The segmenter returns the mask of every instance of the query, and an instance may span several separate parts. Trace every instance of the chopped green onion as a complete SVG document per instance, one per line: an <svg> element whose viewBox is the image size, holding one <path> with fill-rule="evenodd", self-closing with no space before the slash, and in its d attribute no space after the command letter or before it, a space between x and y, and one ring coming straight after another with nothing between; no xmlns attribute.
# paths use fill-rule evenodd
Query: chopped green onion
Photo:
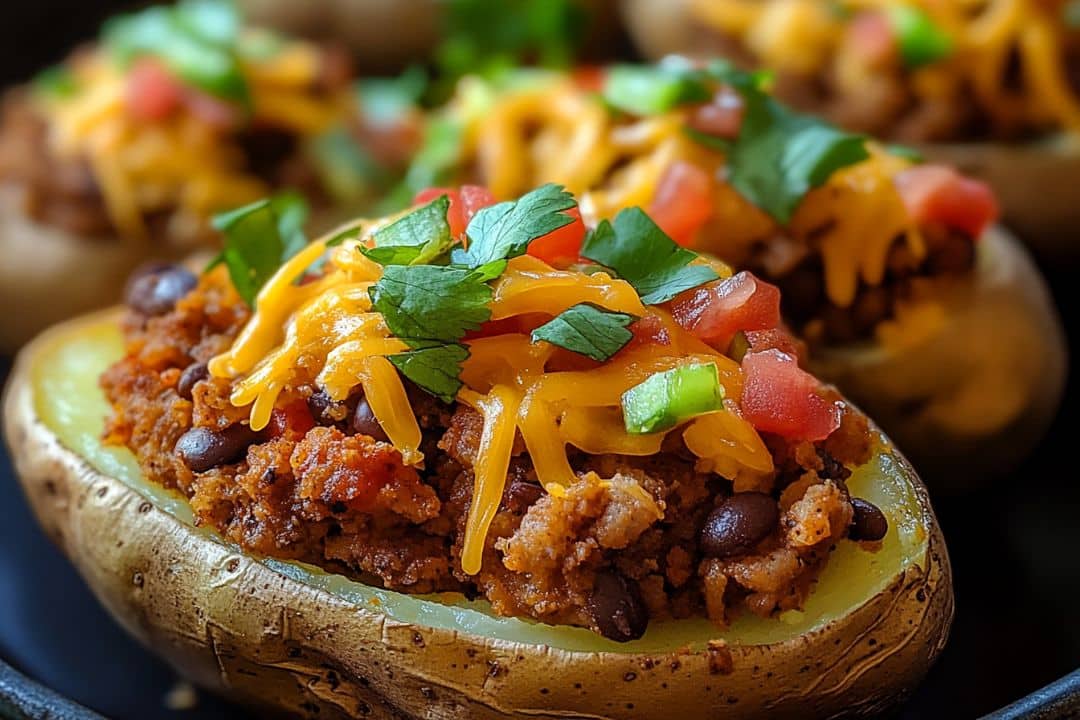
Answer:
<svg viewBox="0 0 1080 720"><path fill-rule="evenodd" d="M903 4L889 7L888 16L895 33L904 65L908 68L917 68L940 60L950 55L953 49L953 39L922 9L909 5Z"/></svg>
<svg viewBox="0 0 1080 720"><path fill-rule="evenodd" d="M668 430L693 417L723 409L724 390L719 381L717 366L713 363L703 363L683 366L654 374L643 382L625 392L621 400L626 430L631 434L644 434Z"/></svg>
<svg viewBox="0 0 1080 720"><path fill-rule="evenodd" d="M661 63L656 65L616 65L609 70L603 92L604 99L611 106L634 115L644 116L662 113L682 104L708 101L712 96L712 91L700 73L670 64Z"/></svg>

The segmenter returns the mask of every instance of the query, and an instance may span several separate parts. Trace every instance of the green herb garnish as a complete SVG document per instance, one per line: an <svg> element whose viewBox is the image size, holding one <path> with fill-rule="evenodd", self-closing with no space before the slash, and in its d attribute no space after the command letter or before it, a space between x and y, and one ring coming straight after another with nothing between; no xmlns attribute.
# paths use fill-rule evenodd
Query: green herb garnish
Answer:
<svg viewBox="0 0 1080 720"><path fill-rule="evenodd" d="M227 267L233 284L239 294L248 305L253 307L259 291L284 262L303 249L308 242L302 228L308 216L308 205L302 197L293 193L284 193L214 216L212 226L224 234L224 249L210 264L207 270L223 262Z"/></svg>
<svg viewBox="0 0 1080 720"><path fill-rule="evenodd" d="M447 117L436 117L426 125L421 146L411 161L404 183L408 197L425 188L444 185L460 162L461 144L464 130L460 122Z"/></svg>
<svg viewBox="0 0 1080 720"><path fill-rule="evenodd" d="M531 337L534 342L544 341L601 362L608 360L631 340L633 333L626 328L637 319L632 315L605 310L585 303L573 306L533 331Z"/></svg>
<svg viewBox="0 0 1080 720"><path fill-rule="evenodd" d="M455 251L453 258L455 264L475 268L494 261L512 258L524 254L530 242L573 222L574 218L565 213L577 205L572 195L564 190L561 186L548 183L524 195L516 201L499 203L481 210L471 219L466 231L469 241L468 250Z"/></svg>
<svg viewBox="0 0 1080 720"><path fill-rule="evenodd" d="M436 64L439 71L439 84L435 91L436 99L451 92L457 79L467 74L479 75L490 79L528 63L550 68L564 68L570 66L583 37L587 19L585 10L574 0L448 0L442 5L443 39L435 51Z"/></svg>
<svg viewBox="0 0 1080 720"><path fill-rule="evenodd" d="M119 16L108 21L103 28L104 41L121 64L128 65L140 56L153 56L161 59L170 70L183 80L204 91L231 101L244 102L248 101L248 88L240 68L236 48L240 23L238 14L232 3L221 0L186 0L172 7L156 6L133 14Z"/></svg>
<svg viewBox="0 0 1080 720"><path fill-rule="evenodd" d="M418 106L428 85L428 74L421 66L412 65L395 78L372 78L360 80L356 86L363 113L366 119L376 125L388 125L396 122L404 115Z"/></svg>
<svg viewBox="0 0 1080 720"><path fill-rule="evenodd" d="M393 355L387 358L402 374L416 385L447 403L452 403L464 383L460 380L461 365L469 356L469 350L463 345L455 343L422 348Z"/></svg>
<svg viewBox="0 0 1080 720"><path fill-rule="evenodd" d="M454 343L489 319L492 291L483 278L466 269L446 266L422 265L388 265L381 278L369 290L374 310L382 314L391 332L412 347L421 347L435 343Z"/></svg>
<svg viewBox="0 0 1080 720"><path fill-rule="evenodd" d="M78 91L78 86L74 76L68 68L62 65L54 65L40 72L32 79L32 86L35 91L59 98L65 98L73 95Z"/></svg>
<svg viewBox="0 0 1080 720"><path fill-rule="evenodd" d="M668 301L680 293L719 278L715 271L704 265L691 264L698 257L696 253L679 246L672 240L638 207L621 210L612 223L604 221L587 236L580 255L609 268L633 286L644 304L658 304Z"/></svg>
<svg viewBox="0 0 1080 720"><path fill-rule="evenodd" d="M931 17L927 12L911 4L889 5L887 12L888 17L899 46L901 58L906 68L913 69L936 62L949 56L953 49L953 40Z"/></svg>
<svg viewBox="0 0 1080 720"><path fill-rule="evenodd" d="M865 137L840 130L814 117L793 112L762 90L760 78L750 74L714 67L714 72L740 93L746 106L738 139L730 144L726 157L731 185L750 201L783 225L787 224L808 192L822 185L838 170L869 158Z"/></svg>
<svg viewBox="0 0 1080 720"><path fill-rule="evenodd" d="M454 241L446 218L450 200L445 194L426 205L407 214L396 221L376 231L372 236L374 247L360 249L366 256L383 265L420 265L429 263L447 252Z"/></svg>
<svg viewBox="0 0 1080 720"><path fill-rule="evenodd" d="M706 77L701 73L680 64L662 62L655 65L616 65L609 68L602 96L608 104L627 113L644 116L663 113L683 104L706 102L712 98L713 91Z"/></svg>

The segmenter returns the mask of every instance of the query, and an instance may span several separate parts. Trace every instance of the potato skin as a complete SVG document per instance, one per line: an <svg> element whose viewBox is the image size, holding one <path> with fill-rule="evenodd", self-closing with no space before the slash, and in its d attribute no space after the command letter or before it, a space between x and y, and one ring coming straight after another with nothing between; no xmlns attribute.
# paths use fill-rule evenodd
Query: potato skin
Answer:
<svg viewBox="0 0 1080 720"><path fill-rule="evenodd" d="M203 532L184 525L119 480L101 474L61 443L36 415L30 374L37 352L55 336L50 332L21 352L5 395L5 428L24 489L41 524L74 563L102 603L124 627L195 682L246 704L293 717L566 718L770 717L793 718L871 715L906 696L943 648L953 612L949 559L922 485L915 488L930 535L925 562L907 568L880 594L842 620L788 641L766 646L722 646L695 653L630 654L572 652L398 622L286 577Z"/></svg>
<svg viewBox="0 0 1080 720"><path fill-rule="evenodd" d="M1042 437L1056 413L1066 383L1067 351L1061 323L1044 281L1023 246L1002 228L994 227L977 244L976 270L970 282L957 282L945 295L945 319L941 328L911 346L893 350L878 345L840 348L812 353L811 369L822 378L833 383L874 418L910 457L934 488L952 491L1013 469Z"/></svg>
<svg viewBox="0 0 1080 720"><path fill-rule="evenodd" d="M119 300L127 275L149 257L153 244L124 243L116 237L78 238L62 230L37 223L27 217L18 205L16 191L9 187L0 187L0 290L0 307L8 309L0 322L0 353L11 353L43 329L57 322Z"/></svg>

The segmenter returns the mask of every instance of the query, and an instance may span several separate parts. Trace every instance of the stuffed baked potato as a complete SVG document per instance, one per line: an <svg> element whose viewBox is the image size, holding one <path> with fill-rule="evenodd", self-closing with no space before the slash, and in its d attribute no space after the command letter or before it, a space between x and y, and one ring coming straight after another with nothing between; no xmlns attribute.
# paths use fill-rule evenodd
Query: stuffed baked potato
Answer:
<svg viewBox="0 0 1080 720"><path fill-rule="evenodd" d="M775 70L778 96L804 110L822 114L843 127L910 144L932 160L951 164L990 183L1001 199L1006 221L1027 241L1052 258L1074 258L1077 250L1073 232L1080 215L1069 193L1080 165L1077 134L1080 129L1080 101L1074 80L1080 56L1080 36L1070 15L1076 9L1065 1L985 0L969 3L905 2L857 2L821 3L814 0L675 0L661 4L645 0L622 0L621 11L640 50L654 60L671 53L725 56L745 67Z"/></svg>
<svg viewBox="0 0 1080 720"><path fill-rule="evenodd" d="M924 490L907 462L860 413L795 365L793 343L780 329L776 289L677 247L639 211L629 210L588 239L582 253L600 264L590 275L527 255L529 246L553 233L583 233L570 196L549 185L515 202L454 214L443 196L395 220L355 225L307 247L262 281L251 311L235 264L211 272L170 307L144 306L135 295L125 316L113 310L56 327L23 350L6 392L4 427L28 496L40 520L119 621L194 681L255 707L306 717L667 717L673 712L738 717L873 715L905 697L942 648L953 612L948 557ZM469 285L486 301L441 291L429 313L413 303L405 325L392 290L399 275L422 296L437 278ZM720 299L702 304L692 289L741 287L751 281L754 292L737 303L738 326L715 326ZM566 541L537 531L561 518L575 518ZM472 329L447 325L446 302L473 316ZM724 352L731 331L749 334L739 361ZM395 548L380 561L368 554L385 536ZM441 363L413 362L432 350L448 358ZM687 321L687 309L712 320L708 327ZM657 267L638 267L639 253L653 255ZM418 333L443 335L407 349ZM445 238L471 238L467 252ZM464 360L452 348L459 341L472 353ZM416 510L428 505L449 524Z"/></svg>

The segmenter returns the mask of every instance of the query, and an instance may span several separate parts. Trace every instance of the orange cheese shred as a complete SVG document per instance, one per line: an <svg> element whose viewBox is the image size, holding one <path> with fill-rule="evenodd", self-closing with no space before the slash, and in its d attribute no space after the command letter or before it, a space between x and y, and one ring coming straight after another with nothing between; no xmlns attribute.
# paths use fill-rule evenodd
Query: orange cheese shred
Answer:
<svg viewBox="0 0 1080 720"><path fill-rule="evenodd" d="M490 525L501 502L515 436L517 410L521 400L521 391L512 385L497 385L486 396L464 389L458 397L479 411L485 419L474 466L474 489L461 556L462 569L469 575L478 573L481 569L484 545Z"/></svg>

